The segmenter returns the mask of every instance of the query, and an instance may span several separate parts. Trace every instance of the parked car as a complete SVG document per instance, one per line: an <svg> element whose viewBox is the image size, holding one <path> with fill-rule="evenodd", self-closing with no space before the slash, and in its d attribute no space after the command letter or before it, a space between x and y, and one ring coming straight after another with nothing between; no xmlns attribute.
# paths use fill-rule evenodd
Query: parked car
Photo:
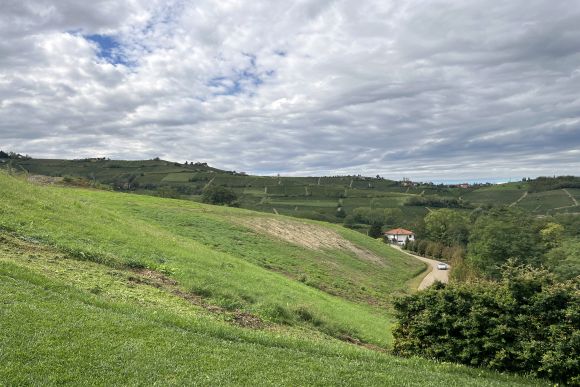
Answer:
<svg viewBox="0 0 580 387"><path fill-rule="evenodd" d="M447 270L449 269L449 265L448 265L444 263L438 263L437 265L437 269L440 270Z"/></svg>

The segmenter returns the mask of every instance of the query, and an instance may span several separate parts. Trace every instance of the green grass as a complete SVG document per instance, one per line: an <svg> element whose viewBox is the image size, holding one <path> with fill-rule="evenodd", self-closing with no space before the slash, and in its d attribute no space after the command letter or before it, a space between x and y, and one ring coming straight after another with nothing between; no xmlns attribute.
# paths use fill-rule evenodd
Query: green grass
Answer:
<svg viewBox="0 0 580 387"><path fill-rule="evenodd" d="M129 266L145 266L166 272L190 292L202 295L212 303L230 309L240 309L257 315L266 320L305 325L336 336L347 335L381 346L388 346L391 340L390 327L393 322L387 305L392 294L407 292L407 283L423 269L423 264L386 248L376 241L366 247L381 256L381 265L363 261L347 251L321 251L303 248L251 230L236 222L244 217L251 218L259 215L250 211L205 205L185 201L91 190L34 186L0 173L0 227L14 232L41 240L75 256L116 267ZM361 235L349 230L341 230L343 236L360 244ZM305 309L316 318L304 322L300 314ZM321 223L316 223L317 227L328 227Z"/></svg>
<svg viewBox="0 0 580 387"><path fill-rule="evenodd" d="M170 173L164 176L161 180L161 182L187 182L192 178L196 175L195 174L190 172L182 172L178 173Z"/></svg>
<svg viewBox="0 0 580 387"><path fill-rule="evenodd" d="M399 207L403 206L405 202L411 195L392 193L386 193L382 195L369 198L352 198L350 197L343 199L344 206L347 211L359 207L386 208L392 208Z"/></svg>
<svg viewBox="0 0 580 387"><path fill-rule="evenodd" d="M450 386L543 385L541 381L449 364L440 364L420 359L404 359L344 343L302 328L271 324L252 329L240 327L233 323L229 313L197 305L165 289L134 280L138 275L129 271L87 261L80 261L55 249L35 242L18 239L3 232L0 236L0 344L0 384L7 385L323 385L417 385Z"/></svg>

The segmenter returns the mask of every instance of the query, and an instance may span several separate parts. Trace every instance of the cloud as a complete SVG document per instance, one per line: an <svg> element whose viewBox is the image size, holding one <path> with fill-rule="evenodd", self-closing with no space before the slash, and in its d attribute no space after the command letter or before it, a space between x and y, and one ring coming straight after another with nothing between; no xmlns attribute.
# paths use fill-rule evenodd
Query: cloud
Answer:
<svg viewBox="0 0 580 387"><path fill-rule="evenodd" d="M206 161L218 167L258 173L309 174L359 173L420 179L503 178L580 172L580 25L580 6L572 2L526 1L429 1L409 0L396 2L331 0L301 0L296 2L180 0L79 1L6 0L0 13L0 148L43 157L82 157L95 155L133 159L159 156L173 160Z"/></svg>

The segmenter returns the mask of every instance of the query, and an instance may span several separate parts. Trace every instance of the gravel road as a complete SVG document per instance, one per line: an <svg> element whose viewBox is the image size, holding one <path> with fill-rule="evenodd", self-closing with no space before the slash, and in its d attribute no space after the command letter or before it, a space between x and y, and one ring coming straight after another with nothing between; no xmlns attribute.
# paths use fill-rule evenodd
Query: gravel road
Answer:
<svg viewBox="0 0 580 387"><path fill-rule="evenodd" d="M448 270L438 270L437 265L439 261L418 256L407 252L395 245L390 246L404 253L422 261L429 265L428 271L429 270L428 274L424 277L418 288L420 290L425 289L433 284L437 280L444 283L448 283L449 279L449 273L450 265Z"/></svg>

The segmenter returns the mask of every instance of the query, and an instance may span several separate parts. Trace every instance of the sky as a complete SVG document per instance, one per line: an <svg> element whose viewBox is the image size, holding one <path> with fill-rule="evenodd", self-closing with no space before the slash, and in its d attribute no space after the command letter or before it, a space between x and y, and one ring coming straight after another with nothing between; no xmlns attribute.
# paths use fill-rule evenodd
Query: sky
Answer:
<svg viewBox="0 0 580 387"><path fill-rule="evenodd" d="M419 180L506 180L543 175L580 174L580 1L528 0L306 0L284 1L260 0L91 0L1 0L0 5L0 148L41 158L109 157L115 159L148 159L156 157L174 161L201 161L219 168L258 174L311 175L359 174Z"/></svg>

